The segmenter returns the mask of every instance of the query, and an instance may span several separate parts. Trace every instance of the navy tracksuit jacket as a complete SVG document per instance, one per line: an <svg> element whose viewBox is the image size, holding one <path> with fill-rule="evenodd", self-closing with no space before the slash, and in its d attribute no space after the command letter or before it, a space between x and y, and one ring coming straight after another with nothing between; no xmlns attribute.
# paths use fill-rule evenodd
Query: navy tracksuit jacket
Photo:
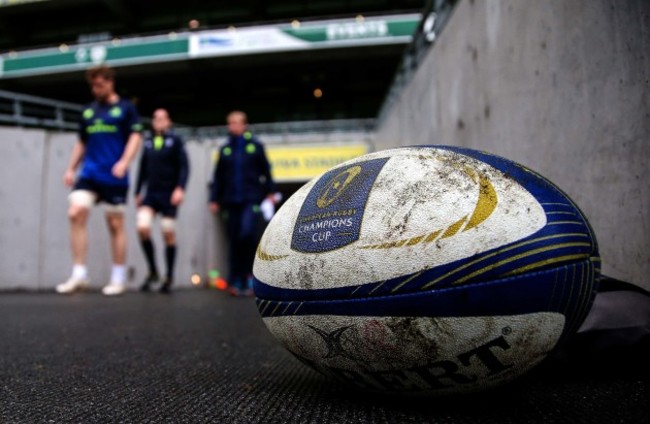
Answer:
<svg viewBox="0 0 650 424"><path fill-rule="evenodd" d="M276 189L270 171L270 166L263 145L247 130L242 136L229 136L226 144L220 148L218 161L214 169L209 201L218 203L226 224L229 241L229 284L241 289L246 288L247 282L252 275L252 268L260 230L260 214L259 205L268 194L274 193Z"/></svg>

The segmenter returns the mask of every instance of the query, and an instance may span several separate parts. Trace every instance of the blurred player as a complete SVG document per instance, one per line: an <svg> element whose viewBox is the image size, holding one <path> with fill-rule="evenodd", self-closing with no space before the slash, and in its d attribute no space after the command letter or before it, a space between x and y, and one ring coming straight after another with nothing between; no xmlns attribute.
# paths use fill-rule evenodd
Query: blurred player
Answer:
<svg viewBox="0 0 650 424"><path fill-rule="evenodd" d="M176 236L175 231L177 210L184 199L186 186L189 174L189 163L182 138L172 132L172 122L166 109L156 109L153 114L152 126L153 134L145 139L136 188L136 201L139 207L137 214L137 229L141 244L148 266L149 273L140 287L141 291L149 291L152 285L160 280L155 258L155 249L150 235L154 216L159 213L162 217L160 222L165 245L166 274L159 291L163 293L170 293L173 277L176 252ZM146 185L146 193L143 197L141 191Z"/></svg>
<svg viewBox="0 0 650 424"><path fill-rule="evenodd" d="M248 131L246 113L239 111L233 111L227 117L229 135L226 144L221 147L218 161L214 169L209 208L212 213L221 213L226 225L229 242L229 290L232 295L252 295L252 270L260 229L261 210L259 205L266 200L275 204L277 198L275 185L270 172L270 166L263 145Z"/></svg>
<svg viewBox="0 0 650 424"><path fill-rule="evenodd" d="M109 283L102 288L102 293L109 296L122 294L126 289L126 254L127 240L124 223L124 212L129 184L128 175L129 166L139 150L141 139L140 132L142 128L136 108L130 101L123 99L116 93L114 85L114 71L106 65L88 69L85 76L95 100L84 109L80 123L79 138L73 147L68 166L64 174L64 184L74 188L69 195L69 207L68 211L73 268L70 278L65 282L56 286L57 293L71 293L89 286L86 261L88 244L87 225L90 210L96 203L104 202L106 217L110 235L113 264ZM83 165L78 177L75 172L83 160Z"/></svg>

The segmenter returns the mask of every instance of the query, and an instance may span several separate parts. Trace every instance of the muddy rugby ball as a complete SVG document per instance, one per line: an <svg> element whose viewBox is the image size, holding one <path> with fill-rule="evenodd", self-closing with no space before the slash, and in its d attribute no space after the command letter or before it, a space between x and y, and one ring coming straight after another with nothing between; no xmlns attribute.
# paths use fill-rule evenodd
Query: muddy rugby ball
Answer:
<svg viewBox="0 0 650 424"><path fill-rule="evenodd" d="M573 201L549 180L513 161L476 150L445 146L418 146L379 151L341 164L302 186L278 211L263 234L254 260L254 286L258 310L270 332L297 358L322 373L368 391L435 394L474 392L506 383L531 370L577 330L592 305L601 267L596 240L587 220Z"/></svg>

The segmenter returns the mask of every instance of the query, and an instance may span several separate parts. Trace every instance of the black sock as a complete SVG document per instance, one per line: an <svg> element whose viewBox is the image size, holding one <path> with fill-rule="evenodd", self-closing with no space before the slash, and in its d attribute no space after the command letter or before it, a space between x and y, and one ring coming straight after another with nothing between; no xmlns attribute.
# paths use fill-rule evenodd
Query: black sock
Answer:
<svg viewBox="0 0 650 424"><path fill-rule="evenodd" d="M141 245L145 254L145 256L149 269L149 275L158 275L156 263L155 264L154 248L153 243L151 239L141 239Z"/></svg>
<svg viewBox="0 0 650 424"><path fill-rule="evenodd" d="M167 278L170 282L173 279L174 267L176 252L176 245L167 245L165 249L165 253L167 270Z"/></svg>

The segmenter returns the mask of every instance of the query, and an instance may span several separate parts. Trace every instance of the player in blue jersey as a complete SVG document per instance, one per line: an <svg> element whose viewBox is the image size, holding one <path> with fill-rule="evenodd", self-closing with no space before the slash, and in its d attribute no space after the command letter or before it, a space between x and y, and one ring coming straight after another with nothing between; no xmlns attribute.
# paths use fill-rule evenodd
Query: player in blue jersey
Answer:
<svg viewBox="0 0 650 424"><path fill-rule="evenodd" d="M124 222L124 212L129 184L128 168L140 148L142 128L137 110L131 102L120 97L115 90L114 70L103 65L86 70L86 78L95 100L83 110L79 130L79 138L73 148L67 168L64 174L64 183L72 188L69 198L68 216L70 224L70 232L73 269L70 278L65 282L56 286L57 293L71 293L88 287L89 283L86 263L88 242L87 225L90 208L100 202L105 203L106 218L110 235L113 264L109 283L102 288L102 293L109 296L122 294L126 288L126 251L127 241ZM79 164L82 164L80 171L76 174Z"/></svg>
<svg viewBox="0 0 650 424"><path fill-rule="evenodd" d="M225 221L229 245L229 290L232 295L252 294L251 286L254 257L259 235L261 211L260 205L264 202L275 205L279 198L270 171L270 166L263 145L248 131L246 113L239 111L233 111L227 117L229 135L226 144L220 148L219 158L214 170L209 207L210 211L215 214L220 212Z"/></svg>
<svg viewBox="0 0 650 424"><path fill-rule="evenodd" d="M155 258L155 250L150 234L154 216L158 213L162 216L160 223L165 244L166 274L159 291L163 293L170 293L173 279L176 250L175 222L178 208L183 201L189 173L189 162L182 138L172 132L172 122L166 109L158 109L153 112L152 127L152 134L144 139L144 149L141 157L135 193L138 206L137 221L137 230L147 263L149 273L140 287L141 291L149 291L152 284L160 280Z"/></svg>

